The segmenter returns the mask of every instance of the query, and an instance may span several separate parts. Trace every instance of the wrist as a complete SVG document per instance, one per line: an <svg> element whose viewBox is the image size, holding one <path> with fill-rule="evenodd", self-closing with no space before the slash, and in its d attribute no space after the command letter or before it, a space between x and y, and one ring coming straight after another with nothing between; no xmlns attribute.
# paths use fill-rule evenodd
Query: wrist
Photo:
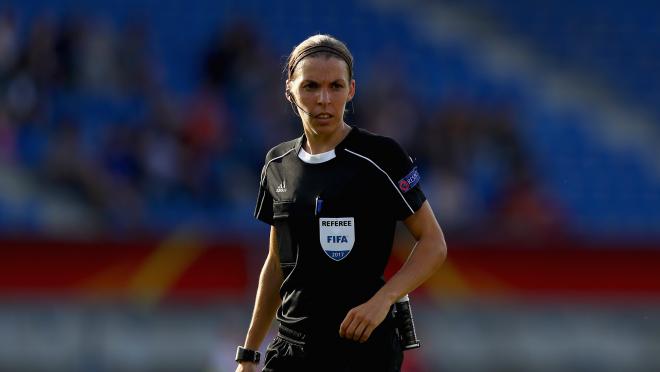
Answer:
<svg viewBox="0 0 660 372"><path fill-rule="evenodd" d="M379 298L380 301L384 302L389 306L393 305L399 298L397 294L391 291L388 291L384 286L380 291L376 293L376 297Z"/></svg>

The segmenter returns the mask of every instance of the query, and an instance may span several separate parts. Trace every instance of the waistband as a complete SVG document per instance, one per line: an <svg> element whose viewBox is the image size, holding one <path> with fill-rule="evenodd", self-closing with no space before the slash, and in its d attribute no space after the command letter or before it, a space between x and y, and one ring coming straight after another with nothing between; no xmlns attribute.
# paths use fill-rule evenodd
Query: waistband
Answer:
<svg viewBox="0 0 660 372"><path fill-rule="evenodd" d="M293 343L304 345L312 341L315 343L325 343L340 342L344 340L339 335L338 330L332 329L325 327L313 327L303 331L294 329L290 326L282 324L282 322L279 322L278 329L278 336ZM379 335L386 334L389 330L393 331L395 327L391 309L390 311L382 323L374 331L371 337L378 337Z"/></svg>
<svg viewBox="0 0 660 372"><path fill-rule="evenodd" d="M281 324L279 324L278 331L278 336L288 341L299 344L303 345L307 342L309 342L310 338L308 334L298 331L292 329Z"/></svg>

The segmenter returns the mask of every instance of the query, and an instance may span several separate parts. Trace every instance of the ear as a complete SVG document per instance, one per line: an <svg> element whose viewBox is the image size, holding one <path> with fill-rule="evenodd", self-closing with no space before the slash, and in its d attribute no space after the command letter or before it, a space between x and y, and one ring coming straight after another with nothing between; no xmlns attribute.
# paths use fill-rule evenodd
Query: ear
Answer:
<svg viewBox="0 0 660 372"><path fill-rule="evenodd" d="M354 96L356 91L356 86L355 81L356 80L352 79L349 85L349 89L347 102L351 101L352 100Z"/></svg>
<svg viewBox="0 0 660 372"><path fill-rule="evenodd" d="M286 99L290 102L292 102L292 95L290 89L290 80L288 80L286 81L285 90L285 95Z"/></svg>

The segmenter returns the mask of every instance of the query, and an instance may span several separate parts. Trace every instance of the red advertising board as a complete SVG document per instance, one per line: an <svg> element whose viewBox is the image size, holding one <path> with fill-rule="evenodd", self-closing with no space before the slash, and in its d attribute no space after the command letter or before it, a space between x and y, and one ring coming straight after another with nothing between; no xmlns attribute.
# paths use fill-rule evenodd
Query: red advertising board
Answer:
<svg viewBox="0 0 660 372"><path fill-rule="evenodd" d="M204 299L252 299L259 268L249 265L259 265L266 252L240 242L200 242L193 238L176 237L162 240L72 242L62 241L0 241L0 298L47 296L59 298L83 298L138 299L152 301L173 298ZM549 246L537 249L509 246L450 246L448 258L441 270L417 291L417 296L462 297L509 296L528 298L542 297L630 299L660 299L660 250L653 247L589 247L563 245L557 247ZM397 249L388 269L389 276L403 263L407 252Z"/></svg>

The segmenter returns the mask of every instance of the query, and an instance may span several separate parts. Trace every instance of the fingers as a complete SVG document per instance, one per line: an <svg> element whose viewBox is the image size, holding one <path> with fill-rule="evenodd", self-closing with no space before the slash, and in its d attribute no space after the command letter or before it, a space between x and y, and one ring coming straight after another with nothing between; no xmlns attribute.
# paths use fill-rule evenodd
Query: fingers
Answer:
<svg viewBox="0 0 660 372"><path fill-rule="evenodd" d="M352 310L350 311L349 311L345 318L341 323L339 333L341 338L348 338L347 336L349 328L352 324L354 316L354 311ZM352 328L350 328L351 332L353 331L355 326L353 324Z"/></svg>
<svg viewBox="0 0 660 372"><path fill-rule="evenodd" d="M340 336L358 342L366 342L375 327L375 323L368 318L360 314L353 310L350 310L340 327Z"/></svg>
<svg viewBox="0 0 660 372"><path fill-rule="evenodd" d="M371 332L371 325L367 322L362 321L358 326L354 334L353 340L356 341L363 343L367 340Z"/></svg>

